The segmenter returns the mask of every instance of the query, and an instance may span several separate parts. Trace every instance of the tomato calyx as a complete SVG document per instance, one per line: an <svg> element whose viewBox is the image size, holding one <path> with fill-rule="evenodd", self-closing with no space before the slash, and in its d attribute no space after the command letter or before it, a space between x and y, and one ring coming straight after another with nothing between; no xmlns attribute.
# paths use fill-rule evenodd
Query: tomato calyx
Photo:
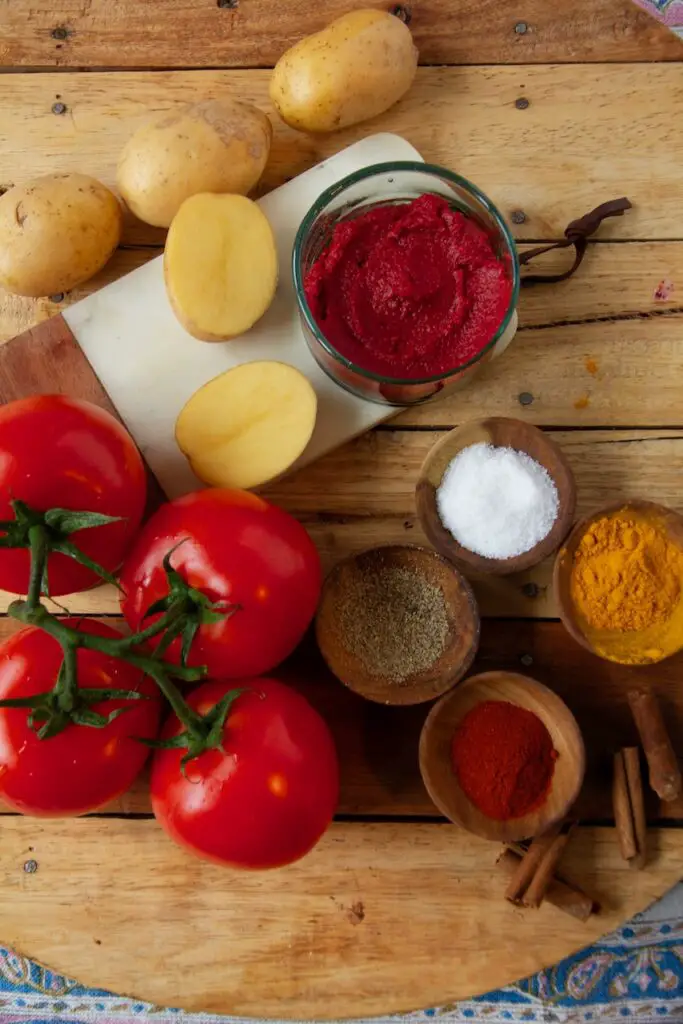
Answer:
<svg viewBox="0 0 683 1024"><path fill-rule="evenodd" d="M167 553L162 562L169 589L167 594L149 606L143 616L143 621L153 615L161 613L168 618L169 624L164 630L160 645L165 650L176 637L181 637L180 664L186 666L195 636L202 625L213 625L228 619L242 608L239 604L222 600L214 602L202 591L190 585L171 562L172 555L189 538L184 538ZM158 622L153 626L158 633Z"/></svg>
<svg viewBox="0 0 683 1024"><path fill-rule="evenodd" d="M205 751L222 747L223 730L230 707L243 690L233 690L203 716L187 705L173 680L189 683L201 681L207 674L206 666L190 667L186 663L192 642L201 624L220 622L238 610L239 605L211 601L206 594L190 585L171 564L171 557L179 545L170 550L163 561L169 588L168 594L149 608L144 618L154 614L160 616L151 625L128 637L113 638L75 628L55 617L40 601L41 592L47 589L45 577L49 551L66 549L68 532L113 521L112 517L55 509L40 514L19 501L12 503L16 520L0 522L6 536L0 538L0 546L28 546L31 556L29 591L26 600L16 600L9 606L8 614L23 624L41 629L57 640L62 649L63 657L54 685L50 690L24 697L0 700L0 707L28 709L27 723L42 740L59 734L70 724L103 729L132 706L137 699L149 699L135 690L80 688L77 677L77 653L79 649L93 650L128 663L152 679L171 706L183 728L179 734L167 740L157 741L138 736L140 742L153 746L186 748L181 768ZM161 660L167 647L179 634L182 638L181 665ZM93 702L121 699L132 703L104 715L91 708ZM144 653L143 645L155 636L161 637L153 654Z"/></svg>
<svg viewBox="0 0 683 1024"><path fill-rule="evenodd" d="M62 647L63 660L52 690L21 698L0 700L0 707L28 708L28 724L35 729L40 739L49 739L65 729L70 723L87 727L102 728L134 705L116 709L106 716L94 711L90 706L94 702L109 700L122 700L133 701L150 698L134 690L79 688L77 676L77 650L82 649L94 650L111 657L125 661L153 679L177 712L187 708L171 677L187 683L198 682L206 676L205 666L193 668L174 665L137 651L142 633L116 639L76 629L62 622L54 616L40 603L34 604L28 599L13 602L9 607L8 614L24 624L40 628L56 639ZM155 625L160 632L167 625L163 618ZM147 629L145 637L151 633Z"/></svg>
<svg viewBox="0 0 683 1024"><path fill-rule="evenodd" d="M58 734L71 723L96 728L104 728L121 715L132 708L132 704L112 711L106 716L90 708L91 704L109 700L148 700L148 696L137 691L114 688L93 688L78 690L75 696L64 683L61 669L56 684L52 690L22 698L12 698L1 701L0 706L10 708L26 708L29 712L27 719L29 727L35 730L39 739L48 739Z"/></svg>
<svg viewBox="0 0 683 1024"><path fill-rule="evenodd" d="M142 740L145 744L155 749L187 749L180 762L182 772L185 776L188 763L209 750L218 749L226 754L223 744L223 735L226 721L232 705L242 693L246 692L244 688L237 688L230 691L206 713L201 714L182 701L182 707L173 706L176 715L184 728L177 734L162 740Z"/></svg>
<svg viewBox="0 0 683 1024"><path fill-rule="evenodd" d="M0 520L0 548L28 548L31 553L31 577L29 585L29 599L37 600L41 593L49 597L49 583L47 566L49 553L59 553L73 559L119 589L118 581L111 573L84 553L70 538L71 534L81 530L93 528L120 521L120 517L115 517L88 511L77 511L53 507L43 512L34 509L18 498L10 502L15 518L8 520Z"/></svg>

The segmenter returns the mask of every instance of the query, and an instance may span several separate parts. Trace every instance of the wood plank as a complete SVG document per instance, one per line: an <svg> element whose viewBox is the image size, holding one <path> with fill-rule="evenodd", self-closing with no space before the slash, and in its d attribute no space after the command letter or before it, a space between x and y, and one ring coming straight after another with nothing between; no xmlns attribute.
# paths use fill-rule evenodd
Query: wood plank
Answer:
<svg viewBox="0 0 683 1024"><path fill-rule="evenodd" d="M539 425L578 427L679 425L683 418L683 349L680 344L683 321L682 314L652 315L613 322L597 322L521 331L505 354L489 365L468 387L432 404L414 407L392 421L392 426L450 426L467 419L491 414L523 417Z"/></svg>
<svg viewBox="0 0 683 1024"><path fill-rule="evenodd" d="M415 481L420 467L432 445L442 436L440 431L375 430L263 491L270 499L307 516L360 517L379 515L404 517L412 513ZM679 468L683 445L683 431L656 431L550 431L550 435L562 446L576 475L578 496L577 517L607 501L647 494L650 498L683 510Z"/></svg>
<svg viewBox="0 0 683 1024"><path fill-rule="evenodd" d="M329 136L309 136L294 132L277 120L272 154L262 185L269 189L373 130L402 133L429 161L456 169L491 195L506 215L523 210L527 220L516 230L519 238L559 237L569 221L606 199L627 194L635 205L628 215L605 224L600 237L626 239L681 238L683 119L672 118L661 97L678 95L681 75L676 64L644 65L613 64L505 67L422 68L410 93L387 114L369 123ZM226 93L267 108L268 71L246 71L0 75L0 186L56 170L82 170L113 184L117 156L129 134L155 111L166 111L189 100ZM161 238L159 231L129 224L126 241L156 242ZM57 96L67 110L59 116L51 111ZM517 109L516 99L528 99L528 109Z"/></svg>
<svg viewBox="0 0 683 1024"><path fill-rule="evenodd" d="M602 318L640 317L680 309L683 305L683 242L660 242L602 243L591 245L580 273L566 282L548 287L537 286L523 290L519 310L520 328L556 325L570 323L575 338L577 323L583 331L582 322ZM119 248L105 268L92 279L64 296L61 300L25 298L0 292L0 342L9 339L66 308L140 266L161 253L161 248L152 247L134 248ZM544 272L559 271L567 265L568 253L555 251L547 256L541 267ZM521 252L531 248L529 244L521 243Z"/></svg>
<svg viewBox="0 0 683 1024"><path fill-rule="evenodd" d="M585 738L588 752L587 781L575 813L585 821L612 821L611 788L612 750L638 741L626 697L627 685L642 678L642 670L628 669L595 658L574 642L557 622L484 621L480 653L472 671L502 669L525 672L547 684L563 698L575 714ZM422 786L417 759L418 739L429 705L395 708L372 704L352 693L330 676L310 638L277 675L304 693L330 724L339 754L341 769L340 813L362 817L391 816L433 817L439 815ZM680 683L683 655L647 669L647 683L653 686L665 705L667 721L674 737L683 735L683 699ZM108 813L150 813L150 806L146 780L140 780L130 792L107 808ZM683 820L683 798L664 806L648 793L648 820ZM6 637L16 626L8 620L0 618L0 637Z"/></svg>
<svg viewBox="0 0 683 1024"><path fill-rule="evenodd" d="M116 410L81 350L65 320L59 315L52 318L38 330L34 327L3 345L0 351L0 403L5 403L39 393L73 394L104 409L112 415L118 418Z"/></svg>
<svg viewBox="0 0 683 1024"><path fill-rule="evenodd" d="M364 436L263 492L305 523L320 552L325 572L343 557L380 543L427 543L415 517L413 489L422 461L443 432L438 430L414 431L383 429ZM577 517L610 501L645 496L683 511L679 468L683 454L683 430L641 431L590 430L549 432L566 452L576 476L578 494ZM549 585L552 565L551 559L530 571L510 577L472 577L483 614L500 617L555 617L557 612ZM118 599L112 587L105 587L60 599L60 603L74 612L95 614L118 613ZM14 596L0 593L0 612L5 610Z"/></svg>
<svg viewBox="0 0 683 1024"><path fill-rule="evenodd" d="M337 824L305 861L280 871L238 874L199 862L166 840L152 821L91 820L40 823L17 818L4 820L0 855L0 898L3 908L3 941L83 983L190 1010L296 1019L357 1017L443 1004L508 984L564 957L641 910L678 880L683 852L683 831L659 833L656 867L636 873L621 859L613 830L579 830L563 860L563 872L603 899L604 910L583 925L546 904L537 912L522 911L506 902L493 864L500 848L446 825ZM39 869L28 875L22 867L30 855Z"/></svg>
<svg viewBox="0 0 683 1024"><path fill-rule="evenodd" d="M674 290L666 304L653 298L662 273L671 268L673 281L683 281L682 243L647 243L657 251L653 271L637 271L641 245L594 246L600 261L609 264L611 255L616 254L612 278L607 266L594 273L589 265L575 283L531 288L521 294L521 322L538 329L522 329L505 356L490 364L467 388L437 402L415 407L391 421L391 426L449 427L468 419L488 415L522 416L539 425L575 427L672 426L682 423L683 397L683 350L680 344L683 316L680 312L683 296ZM11 335L30 321L47 319L58 308L53 303L2 296L0 300L0 337ZM143 260L148 250L122 250L107 275L114 277L119 269L133 269L134 262ZM621 267L628 283L638 275L641 281L631 289L632 300L616 283ZM575 323L570 320L591 317L608 319ZM633 259L616 259L632 249L636 251ZM521 405L519 395L532 396L531 404Z"/></svg>
<svg viewBox="0 0 683 1024"><path fill-rule="evenodd" d="M227 3L222 8L215 2L187 4L186 0L158 0L153 6L134 0L119 0L115 5L102 0L65 0L56 11L51 4L32 0L1 0L0 5L0 59L5 66L105 67L272 66L286 48L306 33L314 32L349 9L348 0L281 0L276 5L269 0ZM547 4L544 0L527 0L513 11L496 0L410 0L411 26L423 64L466 64L599 61L681 60L681 49L670 32L626 0L577 0L568 6ZM387 9L386 0L366 0L365 5Z"/></svg>
<svg viewBox="0 0 683 1024"><path fill-rule="evenodd" d="M118 248L106 266L91 279L68 293L42 298L32 298L13 295L4 290L0 291L0 343L8 340L36 325L58 314L72 304L90 295L135 269L162 252L162 248L146 247L144 248Z"/></svg>

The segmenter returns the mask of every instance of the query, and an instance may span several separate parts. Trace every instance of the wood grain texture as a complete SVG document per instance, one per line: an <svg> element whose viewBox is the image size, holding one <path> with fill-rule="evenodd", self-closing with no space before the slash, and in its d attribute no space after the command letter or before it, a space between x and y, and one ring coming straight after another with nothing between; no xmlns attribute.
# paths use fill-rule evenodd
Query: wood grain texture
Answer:
<svg viewBox="0 0 683 1024"><path fill-rule="evenodd" d="M153 821L91 820L45 823L15 818L4 820L0 862L3 940L80 981L162 1004L204 1011L302 1019L375 1014L441 1004L514 981L582 947L646 906L679 879L683 836L678 830L658 834L657 871L632 872L620 858L613 829L580 830L566 851L562 873L602 899L604 910L581 925L548 904L532 914L513 907L503 898L505 880L493 871L500 848L447 825L335 824L316 850L300 864L275 872L237 874L199 862L167 841ZM29 851L39 868L33 875L22 870Z"/></svg>
<svg viewBox="0 0 683 1024"><path fill-rule="evenodd" d="M682 399L683 347L679 344L683 325L683 314L675 314L520 331L505 355L487 365L469 387L431 405L417 406L392 420L392 426L449 426L484 415L520 416L540 426L596 427L637 426L677 426L681 421Z"/></svg>
<svg viewBox="0 0 683 1024"><path fill-rule="evenodd" d="M38 393L50 393L65 394L85 400L99 406L118 418L118 414L63 318L57 315L9 341L0 348L0 403L5 403Z"/></svg>
<svg viewBox="0 0 683 1024"><path fill-rule="evenodd" d="M433 445L442 435L440 431L375 430L263 491L269 498L314 520L316 515L350 518L354 521L372 515L401 517L413 513L415 484L420 466ZM577 480L577 516L607 501L605 495L612 495L615 501L645 494L652 500L682 508L679 465L683 443L683 431L550 431L550 436L560 444Z"/></svg>
<svg viewBox="0 0 683 1024"><path fill-rule="evenodd" d="M135 0L118 0L114 5L104 0L63 0L57 11L51 4L32 0L1 0L0 5L0 63L13 66L102 67L272 66L289 45L351 9L348 0L279 0L244 0L231 8L220 9L215 0L158 0L153 5ZM626 0L578 0L565 7L540 0L528 0L513 9L494 0L411 0L412 28L422 63L451 64L525 63L529 62L678 60L682 53L671 33ZM384 0L366 0L365 5L387 10L391 5ZM525 32L515 32L516 24L525 23Z"/></svg>
<svg viewBox="0 0 683 1024"><path fill-rule="evenodd" d="M627 689L643 678L641 669L626 669L590 655L567 635L560 623L483 620L480 651L471 671L523 672L556 691L575 715L585 740L588 755L586 783L577 806L576 815L587 821L611 821L612 750L637 743L637 733L627 701ZM438 813L422 786L418 765L418 740L429 706L389 707L365 701L340 684L326 669L311 639L293 659L276 674L305 694L330 723L341 760L341 792L339 813L362 817L393 816L433 817ZM647 680L661 699L672 734L683 735L683 698L680 685L683 655L647 669ZM142 780L127 794L106 809L108 813L150 813L150 806L146 780ZM683 798L662 807L652 793L647 794L649 821L683 820ZM0 621L0 639L16 627L5 618Z"/></svg>
<svg viewBox="0 0 683 1024"><path fill-rule="evenodd" d="M651 308L649 317L636 315L631 319L611 320L520 330L507 353L487 366L467 388L437 402L413 408L390 421L390 426L452 427L467 420L492 415L520 417L538 425L575 427L674 426L681 423L683 404L683 348L680 344L683 315L670 309L661 315ZM563 285L531 289L521 295L521 314L532 297L540 316L553 317L553 295L560 295ZM3 295L0 299L0 330L5 322L22 328L38 307L34 299L27 314L17 318L18 302ZM587 269L584 278L587 293L599 296L601 280ZM648 282L653 294L659 280L655 274ZM531 395L531 404L521 405L519 395ZM632 245L610 246L611 250L631 249ZM683 265L679 284L683 289ZM46 303L44 307L46 313L53 309Z"/></svg>
<svg viewBox="0 0 683 1024"><path fill-rule="evenodd" d="M522 293L519 310L520 328L566 324L571 327L572 337L580 344L585 320L656 316L683 308L683 242L664 242L633 242L627 245L608 242L590 245L580 274L558 285L525 289ZM49 299L24 298L0 291L0 343L50 317L162 253L161 247L127 247L118 249L106 267L97 275L56 302ZM555 251L544 258L543 270L560 271L567 263L567 253ZM522 242L520 251L531 247ZM548 345L549 357L554 346Z"/></svg>
<svg viewBox="0 0 683 1024"><path fill-rule="evenodd" d="M430 161L457 170L489 194L506 216L521 209L527 218L516 231L520 238L549 238L561 235L568 222L604 200L627 194L635 209L603 225L601 238L680 239L683 184L679 170L683 156L683 119L672 117L666 97L673 103L680 90L680 68L674 64L644 65L606 64L508 67L421 68L413 88L397 106L373 121L327 137L304 135L286 127L273 115L276 136L262 185L267 190L370 132L387 131L402 134ZM247 71L78 73L66 74L0 75L0 186L52 171L80 169L113 185L117 157L127 137L151 115L203 97L229 95L271 109L267 97L268 71ZM160 230L128 223L125 241L159 242ZM57 96L67 109L61 116L51 112ZM528 109L517 109L516 99L528 99Z"/></svg>
<svg viewBox="0 0 683 1024"><path fill-rule="evenodd" d="M326 572L343 558L379 544L429 544L415 515L414 487L423 462L432 446L444 435L440 430L381 430L361 437L263 493L301 519L317 545ZM679 467L683 456L683 430L605 430L550 431L550 435L562 448L576 477L578 499L576 515L580 517L611 500L647 497L683 512ZM552 560L547 560L539 566L508 578L469 574L484 616L551 617L558 615L551 588ZM74 612L99 614L118 613L119 603L113 588L105 586L89 592L60 598L60 602ZM0 612L4 611L13 597L0 592Z"/></svg>

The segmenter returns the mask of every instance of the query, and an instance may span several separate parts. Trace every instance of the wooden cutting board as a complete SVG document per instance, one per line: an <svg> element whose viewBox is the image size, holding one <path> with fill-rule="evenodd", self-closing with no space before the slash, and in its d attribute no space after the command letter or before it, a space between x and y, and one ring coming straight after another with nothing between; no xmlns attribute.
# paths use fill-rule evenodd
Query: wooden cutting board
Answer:
<svg viewBox="0 0 683 1024"><path fill-rule="evenodd" d="M0 815L0 888L3 941L86 984L151 1001L196 1010L293 1019L357 1017L441 1004L496 988L560 960L615 927L660 896L683 875L683 831L674 828L651 830L652 857L645 872L633 872L621 858L613 827L581 828L569 846L561 870L601 902L602 911L583 925L546 903L537 911L522 911L503 900L504 881L495 865L500 848L436 820L417 768L417 738L428 707L387 708L364 701L329 677L313 648L304 646L294 660L277 673L304 692L330 723L340 756L342 815L312 854L299 863L272 873L236 873L202 863L169 842L152 818L145 779L102 815L71 821L44 822ZM609 747L633 742L621 667L598 661L571 640L559 623L485 623L476 671L496 667L518 670L533 655L533 666L524 668L568 700L586 737L590 756L587 783L576 811L585 820L604 821L610 817ZM676 735L683 727L679 657L654 667L647 677L663 699ZM683 799L665 810L652 803L649 817L681 818ZM0 621L0 639L15 625ZM29 858L39 866L33 874L23 868Z"/></svg>
<svg viewBox="0 0 683 1024"><path fill-rule="evenodd" d="M343 178L371 164L398 160L422 162L418 151L398 135L383 133L369 136L306 171L258 201L274 232L281 274L275 299L266 314L248 333L225 344L208 344L195 340L180 326L169 305L163 279L163 259L161 255L75 304L61 314L33 328L0 347L0 402L34 393L59 391L95 402L117 414L129 429L163 492L172 497L201 487L175 442L173 425L184 404L199 387L220 373L243 362L272 358L293 365L308 377L318 396L318 411L314 433L296 468L307 464L392 415L396 409L360 399L330 380L309 352L301 331L291 269L293 243L300 223L321 192ZM394 179L387 173L387 189Z"/></svg>
<svg viewBox="0 0 683 1024"><path fill-rule="evenodd" d="M2 820L3 941L88 985L191 1010L297 1020L368 1016L437 1005L482 993L555 963L641 910L680 878L683 835L673 832L660 833L657 870L635 873L620 859L613 829L581 829L572 842L563 867L605 897L604 912L583 925L547 905L537 912L519 910L504 901L494 865L497 849L446 824L336 823L308 859L277 872L238 874L199 862L162 838L155 821L86 819L43 825L17 817ZM37 873L27 875L22 866L29 857L40 864Z"/></svg>

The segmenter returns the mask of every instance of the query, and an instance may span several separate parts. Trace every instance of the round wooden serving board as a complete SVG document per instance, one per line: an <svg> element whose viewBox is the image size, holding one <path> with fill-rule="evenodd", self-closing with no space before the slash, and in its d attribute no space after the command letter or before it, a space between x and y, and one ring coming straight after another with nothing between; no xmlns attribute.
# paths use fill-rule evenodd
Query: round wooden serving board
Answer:
<svg viewBox="0 0 683 1024"><path fill-rule="evenodd" d="M679 879L683 862L683 832L658 832L658 861L651 871L634 872L621 860L613 829L581 829L569 846L562 870L604 901L604 911L584 925L546 904L537 912L515 908L503 899L504 879L494 866L499 847L443 824L336 824L309 858L285 870L261 874L238 874L200 863L164 839L153 820L86 820L42 826L23 818L2 819L3 933L21 951L83 982L165 1005L177 1005L193 1010L285 1018L357 1017L441 1004L495 988L559 960L641 910ZM28 857L39 862L35 875L22 870Z"/></svg>

